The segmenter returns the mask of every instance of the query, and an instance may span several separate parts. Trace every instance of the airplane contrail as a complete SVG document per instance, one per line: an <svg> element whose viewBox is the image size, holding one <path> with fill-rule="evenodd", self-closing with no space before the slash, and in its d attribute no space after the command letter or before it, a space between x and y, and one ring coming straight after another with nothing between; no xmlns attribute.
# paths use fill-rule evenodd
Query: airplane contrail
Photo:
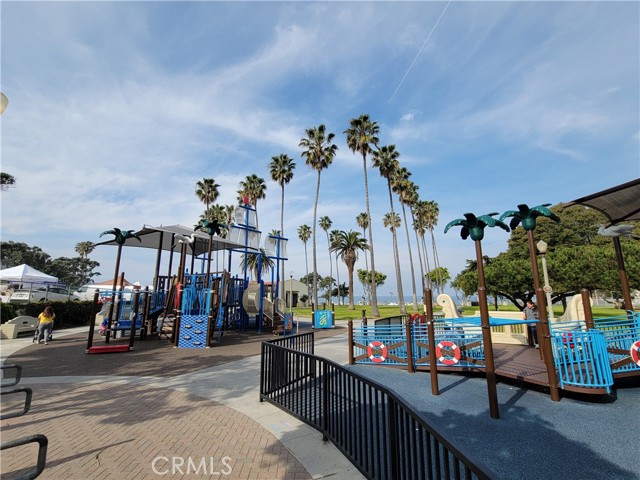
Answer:
<svg viewBox="0 0 640 480"><path fill-rule="evenodd" d="M416 61L421 52L427 43L437 27L440 21L452 0L449 0L444 7L440 15L416 55L411 64L392 95L389 100L389 104L390 103L403 83Z"/></svg>

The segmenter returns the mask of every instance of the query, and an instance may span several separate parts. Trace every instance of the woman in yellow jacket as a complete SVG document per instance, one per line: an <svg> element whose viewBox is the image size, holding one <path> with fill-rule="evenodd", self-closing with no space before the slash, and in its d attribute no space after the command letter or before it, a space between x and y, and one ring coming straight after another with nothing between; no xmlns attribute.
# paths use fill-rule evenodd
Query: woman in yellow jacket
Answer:
<svg viewBox="0 0 640 480"><path fill-rule="evenodd" d="M38 316L37 339L37 343L40 343L43 335L44 337L44 343L47 344L52 332L55 315L51 306L47 306L42 313Z"/></svg>

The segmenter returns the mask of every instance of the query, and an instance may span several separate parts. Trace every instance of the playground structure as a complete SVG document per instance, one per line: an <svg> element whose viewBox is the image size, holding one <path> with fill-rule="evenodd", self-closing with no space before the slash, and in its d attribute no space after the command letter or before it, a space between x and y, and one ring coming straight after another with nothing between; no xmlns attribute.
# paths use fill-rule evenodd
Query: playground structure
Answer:
<svg viewBox="0 0 640 480"><path fill-rule="evenodd" d="M251 205L238 205L234 213L234 222L223 237L209 226L214 222L203 221L195 230L179 225L160 227L145 227L137 232L126 232L116 229L106 232L116 235L115 239L98 245L119 245L116 263L116 276L119 272L120 253L123 246L130 246L157 249L157 255L153 286L144 290L131 292L116 288L115 280L112 289L99 291L94 299L96 316L105 323L105 346L98 348L93 345L93 327L86 347L89 353L98 353L131 350L136 336L142 340L148 335L157 334L168 339L178 348L204 348L213 346L215 341L220 342L225 331L255 328L261 333L264 326L286 333L291 330L284 328L285 306L279 294L281 261L286 260L286 239L279 234L267 236L263 251L259 248L261 232L257 228L257 213ZM270 285L261 279L262 255L274 260L275 267ZM233 252L245 254L244 271L242 275L230 275ZM222 261L227 265L220 271L211 272L212 252L216 252L216 265L219 251L228 255ZM250 255L257 256L256 281L249 281L247 260ZM162 251L170 251L168 271L166 275L159 275ZM129 347L108 348L110 339L129 337ZM177 273L172 270L174 254L180 246ZM206 273L195 273L196 261L200 259L203 271L206 263ZM104 318L98 312L104 300L109 300L107 312L103 306ZM186 263L191 256L190 269Z"/></svg>
<svg viewBox="0 0 640 480"><path fill-rule="evenodd" d="M463 317L447 312L449 317L435 320L427 315L398 317L392 322L354 327L351 321L349 327L350 364L384 365L407 368L411 372L418 370L437 372L484 372L486 368L481 322L478 316ZM623 316L593 320L588 292L584 290L581 294L573 297L571 303L574 312L583 312L584 318L562 318L550 324L552 353L560 390L592 394L609 394L616 381L626 377L640 378L640 312L629 311ZM533 385L549 386L544 365L537 350L506 338L505 344L500 341L506 326L523 326L531 321L491 316L490 329L494 347L497 376L514 379ZM438 303L446 303L450 301L439 296ZM425 292L425 298L430 298L430 292ZM519 335L526 336L526 329L523 330ZM494 312L499 315L505 312Z"/></svg>

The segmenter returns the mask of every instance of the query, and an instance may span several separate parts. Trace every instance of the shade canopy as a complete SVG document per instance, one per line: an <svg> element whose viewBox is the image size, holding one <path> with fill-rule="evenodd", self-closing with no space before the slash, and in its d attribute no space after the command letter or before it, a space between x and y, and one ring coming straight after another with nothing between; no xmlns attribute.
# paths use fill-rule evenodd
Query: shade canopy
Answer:
<svg viewBox="0 0 640 480"><path fill-rule="evenodd" d="M164 226L154 227L145 225L142 229L136 232L141 241L134 237L127 238L123 246L130 247L136 247L157 249L160 248L166 251L180 251L182 244L178 242L183 237L188 237L190 241L192 238L194 242L189 244L188 253L192 253L197 256L207 252L209 247L209 236L202 232L180 225ZM232 249L245 249L244 245L230 241L215 235L210 238L212 238L212 251ZM95 244L97 245L108 245L117 246L115 239L107 241ZM182 239L184 243L188 240Z"/></svg>
<svg viewBox="0 0 640 480"><path fill-rule="evenodd" d="M629 221L640 220L640 178L578 199L573 201L561 204L562 207L568 207L576 205L582 205L597 210L603 214L609 221L607 226L614 225L620 222Z"/></svg>
<svg viewBox="0 0 640 480"><path fill-rule="evenodd" d="M19 283L57 283L59 278L44 273L37 270L36 269L25 264L1 270L0 273L0 280Z"/></svg>

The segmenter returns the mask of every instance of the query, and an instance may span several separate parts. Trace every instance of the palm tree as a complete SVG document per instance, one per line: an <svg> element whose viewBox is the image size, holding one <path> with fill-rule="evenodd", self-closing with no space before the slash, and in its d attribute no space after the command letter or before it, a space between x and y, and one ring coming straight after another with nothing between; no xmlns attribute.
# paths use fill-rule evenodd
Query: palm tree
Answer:
<svg viewBox="0 0 640 480"><path fill-rule="evenodd" d="M330 274L328 278L333 279L332 265L331 254L331 243L329 235L329 229L332 225L331 219L327 216L322 216L319 220L319 225L325 232L327 238L329 258ZM332 302L332 298L330 298L329 303L330 305ZM333 287L333 285L330 285L331 290Z"/></svg>
<svg viewBox="0 0 640 480"><path fill-rule="evenodd" d="M339 273L339 267L337 254L335 259L336 263L336 277L338 293L338 305L342 305L341 295L341 291L340 286L341 288ZM338 231L339 230L332 230L329 235L330 239L330 246L333 245L334 238ZM332 251L330 247L330 252ZM330 259L331 261L331 257L330 255Z"/></svg>
<svg viewBox="0 0 640 480"><path fill-rule="evenodd" d="M390 214L395 215L393 204L393 198L391 184L394 177L399 168L399 152L395 149L395 145L390 145L382 147L373 153L372 166L379 169L380 175L387 180L388 190L391 210ZM394 256L398 294L398 299L402 315L406 313L406 307L404 301L399 254L397 242L397 235L396 228L391 228L392 236L393 240Z"/></svg>
<svg viewBox="0 0 640 480"><path fill-rule="evenodd" d="M305 251L306 276L307 282L307 293L309 298L313 298L312 297L309 286L309 280L308 261L307 246L307 242L311 236L311 229L308 225L304 224L299 227L297 231L299 239L303 242Z"/></svg>
<svg viewBox="0 0 640 480"><path fill-rule="evenodd" d="M241 254L240 259L240 267L244 269L245 268L253 273L256 280L261 277L262 273L268 273L274 264L272 259L268 257L264 249L265 248L260 248L260 254L254 253Z"/></svg>
<svg viewBox="0 0 640 480"><path fill-rule="evenodd" d="M418 200L414 208L414 227L416 234L420 237L420 241L418 247L422 247L423 256L425 265L424 280L429 288L432 288L432 284L430 274L431 270L425 237L426 231L425 211L427 202L425 201Z"/></svg>
<svg viewBox="0 0 640 480"><path fill-rule="evenodd" d="M88 255L92 253L92 252L95 248L95 244L93 242L89 241L84 241L82 242L78 242L75 247L75 251L79 254L80 257L84 259L88 258Z"/></svg>
<svg viewBox="0 0 640 480"><path fill-rule="evenodd" d="M240 202L246 197L251 205L256 209L256 226L258 226L257 213L257 201L266 198L266 193L267 187L264 179L254 174L252 174L247 176L244 180L240 182L238 192Z"/></svg>
<svg viewBox="0 0 640 480"><path fill-rule="evenodd" d="M89 273L91 269L87 262L88 256L95 248L95 244L90 241L84 241L76 244L75 250L79 255L84 262L82 262L82 284L86 283L89 278Z"/></svg>
<svg viewBox="0 0 640 480"><path fill-rule="evenodd" d="M349 279L349 309L354 311L354 286L353 277L354 267L358 257L358 250L364 251L369 249L366 239L360 236L359 232L349 231L350 232L340 231L336 231L332 244L332 250L336 252L336 256L341 258L347 266Z"/></svg>
<svg viewBox="0 0 640 480"><path fill-rule="evenodd" d="M358 225L363 231L363 238L366 238L366 231L369 226L370 222L369 221L369 217L366 212L362 212L356 217L356 221ZM368 260L365 254L365 266L367 271L369 271ZM371 304L371 300L370 295L368 299L369 304Z"/></svg>
<svg viewBox="0 0 640 480"><path fill-rule="evenodd" d="M425 201L424 217L425 227L429 230L431 238L434 263L434 268L438 273L440 270L439 258L437 251L434 232L435 226L437 226L439 214L439 206L437 202L433 201ZM444 292L439 288L437 293L442 293Z"/></svg>
<svg viewBox="0 0 640 480"><path fill-rule="evenodd" d="M413 302L413 309L415 313L418 309L415 276L410 238L405 205L411 202L417 195L417 186L408 179L412 175L406 168L402 167L396 173L392 181L392 188L398 195L401 204L407 242L411 275Z"/></svg>
<svg viewBox="0 0 640 480"><path fill-rule="evenodd" d="M209 205L217 200L219 196L219 189L220 185L216 184L214 179L210 178L203 178L203 180L198 181L196 184L195 195L206 205L205 212L205 216L209 211ZM207 218L210 220L212 218Z"/></svg>
<svg viewBox="0 0 640 480"><path fill-rule="evenodd" d="M371 121L368 114L364 114L357 118L351 120L349 128L343 132L347 135L347 144L350 150L355 154L356 151L362 155L364 171L364 179L366 210L367 217L371 219L369 200L367 169L367 154L372 152L372 146L377 147L378 141L379 127L377 122ZM372 230L373 229L369 228L369 244L371 263L371 270L372 312L372 316L378 317L379 313L377 299L374 249Z"/></svg>
<svg viewBox="0 0 640 480"><path fill-rule="evenodd" d="M293 174L296 164L293 160L285 154L281 154L273 157L269 166L271 179L281 186L281 195L280 236L284 236L284 226L283 228L284 210L285 186L293 179ZM284 261L282 259L280 273L284 276ZM283 293L281 288L279 298L283 297ZM276 280L279 282L279 278Z"/></svg>
<svg viewBox="0 0 640 480"><path fill-rule="evenodd" d="M312 231L313 241L313 286L314 304L316 308L318 304L317 289L317 265L316 242L317 208L319 195L321 172L330 166L336 153L338 147L331 142L336 135L332 133L326 133L326 126L322 124L317 127L305 129L306 136L300 140L299 146L305 149L301 155L305 159L305 163L318 173L314 209L314 214Z"/></svg>
<svg viewBox="0 0 640 480"><path fill-rule="evenodd" d="M399 275L400 269L397 251L397 242L396 229L401 226L401 221L399 215L393 212L389 212L384 215L383 220L383 225L391 230L393 238L394 254L395 266L397 278L398 293L398 297L401 313L402 314L406 314L406 308L404 301L402 290L402 284Z"/></svg>

